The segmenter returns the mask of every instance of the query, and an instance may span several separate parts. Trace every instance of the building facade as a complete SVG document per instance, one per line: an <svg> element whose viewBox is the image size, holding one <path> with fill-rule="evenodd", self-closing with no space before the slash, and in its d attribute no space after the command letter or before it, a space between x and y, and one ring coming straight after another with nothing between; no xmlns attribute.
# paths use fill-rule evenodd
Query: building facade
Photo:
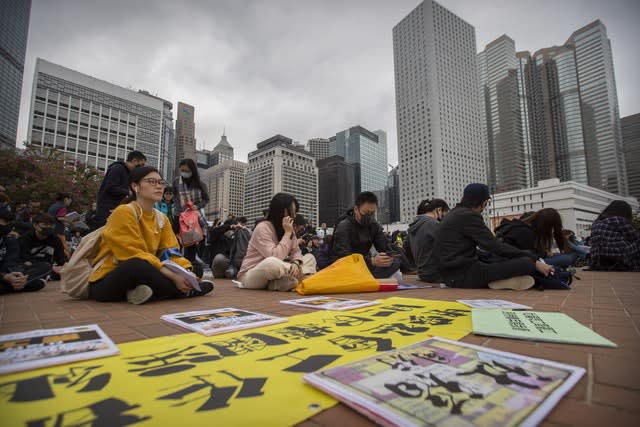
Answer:
<svg viewBox="0 0 640 427"><path fill-rule="evenodd" d="M621 125L627 177L629 195L636 198L640 201L640 113L634 115L628 116L621 119Z"/></svg>
<svg viewBox="0 0 640 427"><path fill-rule="evenodd" d="M210 166L214 166L225 162L228 160L234 160L234 150L230 143L228 142L226 134L224 132L220 140L214 148L211 153L210 160Z"/></svg>
<svg viewBox="0 0 640 427"><path fill-rule="evenodd" d="M158 168L165 178L171 175L166 172L174 167L169 161L174 150L172 112L172 104L166 100L141 92L136 92L63 67L38 58L35 70L29 119L28 142L35 146L54 148L64 151L69 159L79 161L104 171L109 164L117 160L124 160L131 150L140 150L147 158L147 164Z"/></svg>
<svg viewBox="0 0 640 427"><path fill-rule="evenodd" d="M360 126L355 126L344 131L337 133L335 137L335 141L330 142L329 152L331 156L337 155L344 158L347 163L360 164L360 191L380 191L384 190L386 186L387 156L386 133L380 130L372 132Z"/></svg>
<svg viewBox="0 0 640 427"><path fill-rule="evenodd" d="M574 231L579 238L588 237L591 224L610 202L614 200L625 200L631 205L634 212L638 211L638 201L631 197L625 197L583 184L570 181L562 182L557 178L540 181L536 187L506 192L494 195L491 207L489 208L492 230L498 225L503 218L511 219L529 211L535 211L545 208L554 208L560 213L563 223L563 228Z"/></svg>
<svg viewBox="0 0 640 427"><path fill-rule="evenodd" d="M309 139L307 145L307 149L317 160L321 160L329 156L330 148L330 139L322 138L312 138L314 139Z"/></svg>
<svg viewBox="0 0 640 427"><path fill-rule="evenodd" d="M257 150L249 153L245 181L244 205L245 215L250 221L262 217L262 212L269 207L270 200L276 193L283 192L294 195L300 204L300 213L316 226L318 222L318 170L315 163L315 158L307 151L294 146L291 139L281 135L277 135L257 144Z"/></svg>
<svg viewBox="0 0 640 427"><path fill-rule="evenodd" d="M0 129L0 149L15 149L19 116L24 67L30 18L31 0L2 0L0 4Z"/></svg>
<svg viewBox="0 0 640 427"><path fill-rule="evenodd" d="M434 1L426 0L419 5L393 29L393 35L399 170L401 221L408 221L413 218L417 206L422 199L438 197L452 203L460 199L465 186L472 182L486 182L485 162L486 150L482 129L483 115L477 71L475 28Z"/></svg>
<svg viewBox="0 0 640 427"><path fill-rule="evenodd" d="M337 223L337 219L353 206L357 195L360 191L359 184L360 181L359 176L360 165L357 163L351 163L345 162L343 157L335 155L327 157L316 162L318 170L318 203L319 207L318 212L318 224L325 223L330 227L334 227Z"/></svg>
<svg viewBox="0 0 640 427"><path fill-rule="evenodd" d="M245 215L244 202L245 180L245 175L247 167L247 163L233 160L225 160L225 161L209 168L203 174L202 179L208 186L210 200L206 207L205 213L208 220L212 220L216 218L224 220L230 213L238 217Z"/></svg>
<svg viewBox="0 0 640 427"><path fill-rule="evenodd" d="M191 159L196 161L196 149L194 107L190 105L180 102L178 102L178 109L176 123L176 130L175 134L176 142L176 163L175 168L178 169L178 163L184 159Z"/></svg>

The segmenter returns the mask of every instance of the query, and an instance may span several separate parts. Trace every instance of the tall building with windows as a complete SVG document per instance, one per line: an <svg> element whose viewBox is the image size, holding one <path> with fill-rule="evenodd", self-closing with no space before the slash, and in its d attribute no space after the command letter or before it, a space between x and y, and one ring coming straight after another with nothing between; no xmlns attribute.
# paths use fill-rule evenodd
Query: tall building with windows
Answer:
<svg viewBox="0 0 640 427"><path fill-rule="evenodd" d="M311 153L317 160L321 160L329 156L330 139L322 138L314 138L308 140L307 146L307 150L311 152Z"/></svg>
<svg viewBox="0 0 640 427"><path fill-rule="evenodd" d="M319 220L318 224L325 223L330 227L337 225L337 219L353 206L357 195L360 191L359 185L360 179L359 171L361 166L357 163L351 163L345 162L343 157L335 155L316 161L318 172L318 192Z"/></svg>
<svg viewBox="0 0 640 427"><path fill-rule="evenodd" d="M175 167L178 168L178 163L182 160L187 158L196 161L196 146L195 131L194 108L193 106L180 102L178 102L178 109L176 123L176 163Z"/></svg>
<svg viewBox="0 0 640 427"><path fill-rule="evenodd" d="M205 213L208 219L220 218L222 220L230 214L241 216L245 215L244 202L245 178L245 172L247 168L247 163L237 161L230 159L211 167L206 170L202 176L202 180L207 184L209 193L210 200L206 207Z"/></svg>
<svg viewBox="0 0 640 427"><path fill-rule="evenodd" d="M347 163L360 164L360 191L382 191L386 186L387 156L386 133L380 130L372 132L360 126L354 126L344 131L337 133L335 137L335 141L331 141L328 153L332 156L337 155L343 157Z"/></svg>
<svg viewBox="0 0 640 427"><path fill-rule="evenodd" d="M245 215L250 221L262 217L262 211L268 208L270 200L276 193L283 192L294 195L300 204L300 213L316 226L318 218L318 171L314 157L307 151L298 147L294 146L291 139L281 135L277 135L257 144L257 150L249 153L245 181L245 190L244 201Z"/></svg>
<svg viewBox="0 0 640 427"><path fill-rule="evenodd" d="M1 0L0 5L0 143L0 148L15 149L20 106L22 85L31 7L31 0Z"/></svg>
<svg viewBox="0 0 640 427"><path fill-rule="evenodd" d="M483 111L481 105L477 71L475 31L474 27L434 1L425 0L393 28L393 34L399 169L401 221L408 221L414 217L416 207L422 199L436 197L442 198L452 203L460 199L464 188L469 182L482 182L486 181L484 140L482 132Z"/></svg>
<svg viewBox="0 0 640 427"><path fill-rule="evenodd" d="M622 135L626 167L627 179L628 183L629 195L640 201L640 113L621 118Z"/></svg>
<svg viewBox="0 0 640 427"><path fill-rule="evenodd" d="M228 160L234 160L234 150L228 141L224 131L218 144L214 148L211 153L210 166L214 166L222 163Z"/></svg>
<svg viewBox="0 0 640 427"><path fill-rule="evenodd" d="M165 177L171 177L166 172L174 167L168 162L175 151L173 138L172 103L144 92L136 92L69 69L38 58L35 70L29 120L28 141L35 146L56 148L65 152L70 159L78 160L102 170L115 160L123 160L131 150L140 150L147 158L147 164L158 168Z"/></svg>

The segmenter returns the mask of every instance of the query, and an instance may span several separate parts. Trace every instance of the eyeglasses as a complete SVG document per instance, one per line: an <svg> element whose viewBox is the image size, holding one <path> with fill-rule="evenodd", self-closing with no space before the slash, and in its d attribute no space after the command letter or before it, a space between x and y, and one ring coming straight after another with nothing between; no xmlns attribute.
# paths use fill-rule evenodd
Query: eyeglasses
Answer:
<svg viewBox="0 0 640 427"><path fill-rule="evenodd" d="M146 178L141 180L144 181L154 186L158 185L163 186L163 187L167 185L167 182L161 179L150 178Z"/></svg>

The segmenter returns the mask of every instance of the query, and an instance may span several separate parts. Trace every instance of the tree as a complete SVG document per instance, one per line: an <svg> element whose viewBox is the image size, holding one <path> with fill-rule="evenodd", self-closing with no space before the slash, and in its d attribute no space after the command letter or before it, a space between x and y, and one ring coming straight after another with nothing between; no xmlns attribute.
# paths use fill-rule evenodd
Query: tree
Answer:
<svg viewBox="0 0 640 427"><path fill-rule="evenodd" d="M4 185L13 204L25 203L31 200L40 200L43 211L54 202L58 193L63 192L70 193L73 199L73 203L70 209L79 212L83 212L89 209L92 202L96 200L97 191L103 176L100 171L68 157L63 151L51 148L43 148L30 145L26 145L26 149L22 151L14 150L0 150L0 184Z"/></svg>

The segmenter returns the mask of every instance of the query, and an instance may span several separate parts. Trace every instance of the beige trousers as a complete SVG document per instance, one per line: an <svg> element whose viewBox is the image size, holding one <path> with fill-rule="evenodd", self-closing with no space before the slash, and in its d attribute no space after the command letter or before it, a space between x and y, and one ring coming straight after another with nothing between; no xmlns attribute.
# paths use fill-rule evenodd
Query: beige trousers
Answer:
<svg viewBox="0 0 640 427"><path fill-rule="evenodd" d="M291 263L283 261L275 257L268 257L251 269L245 273L242 279L243 287L247 289L266 289L270 281L280 279L289 273L291 267ZM302 271L303 275L313 274L316 273L316 258L311 254L305 254L302 258Z"/></svg>

